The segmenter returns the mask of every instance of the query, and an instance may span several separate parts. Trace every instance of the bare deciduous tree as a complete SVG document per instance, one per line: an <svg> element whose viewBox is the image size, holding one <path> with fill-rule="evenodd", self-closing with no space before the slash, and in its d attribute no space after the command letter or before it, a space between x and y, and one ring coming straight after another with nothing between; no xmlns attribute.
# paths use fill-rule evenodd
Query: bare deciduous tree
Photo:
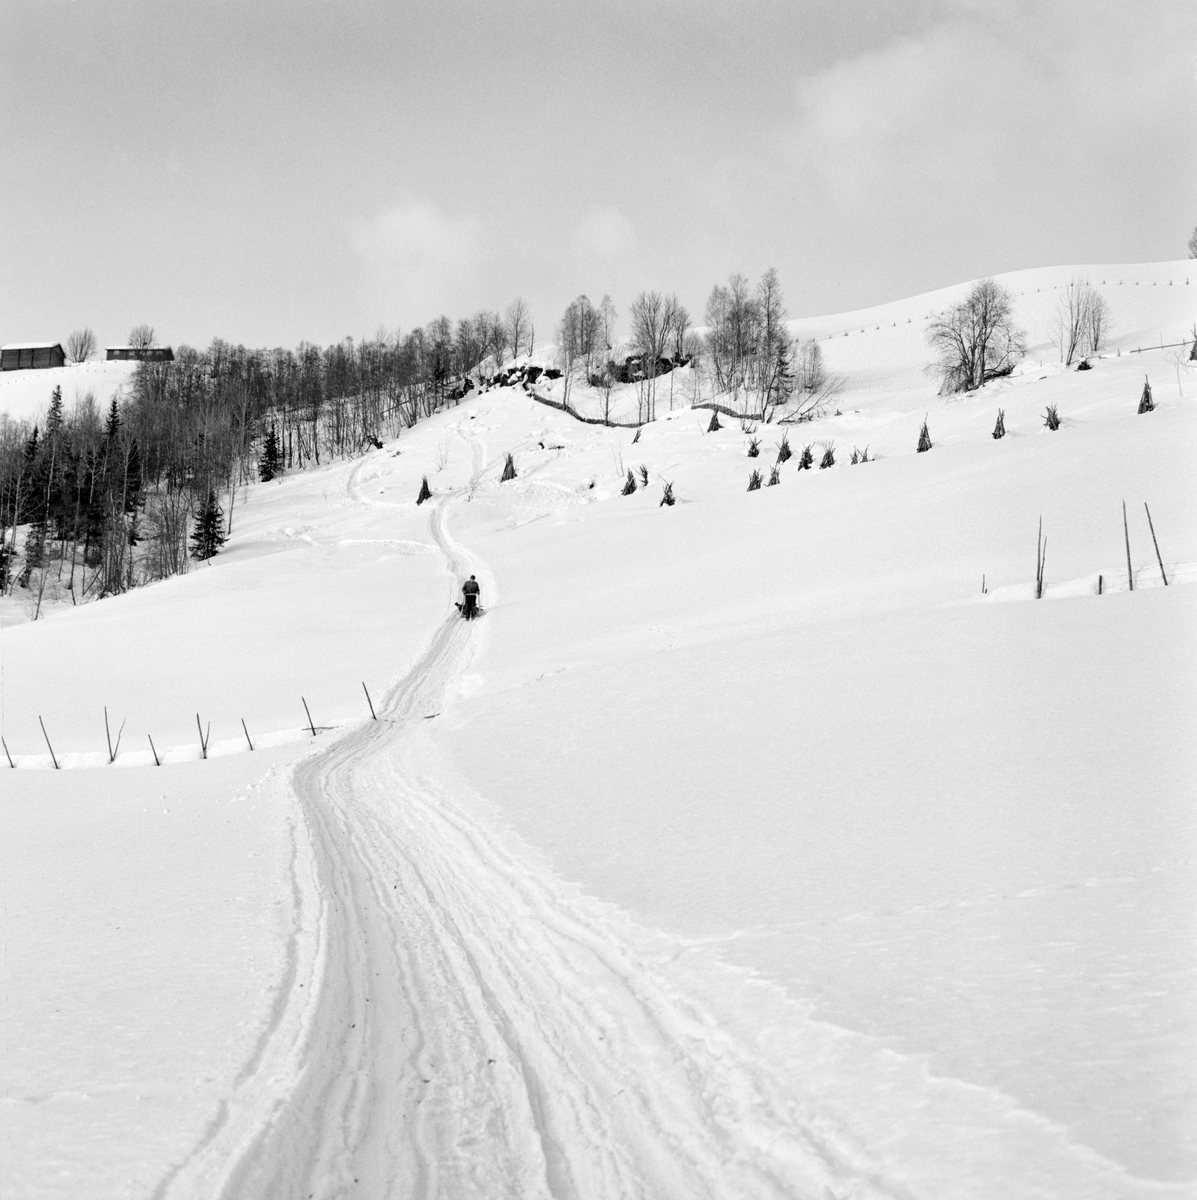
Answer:
<svg viewBox="0 0 1197 1200"><path fill-rule="evenodd" d="M965 300L931 319L927 333L928 341L937 354L937 362L930 369L942 376L941 394L979 388L987 381L1010 373L1026 351L1025 333L1014 323L1012 297L1007 290L992 279L983 279L974 284Z"/></svg>
<svg viewBox="0 0 1197 1200"><path fill-rule="evenodd" d="M609 295L604 295L598 309L602 336L605 350L610 351L614 344L615 323L617 318L617 313L614 305Z"/></svg>
<svg viewBox="0 0 1197 1200"><path fill-rule="evenodd" d="M1078 355L1083 358L1100 350L1108 325L1108 306L1104 298L1088 281L1074 277L1064 288L1056 306L1053 337L1065 365L1070 365Z"/></svg>
<svg viewBox="0 0 1197 1200"><path fill-rule="evenodd" d="M1195 227L1189 238L1187 245L1190 258L1197 258L1197 227Z"/></svg>
<svg viewBox="0 0 1197 1200"><path fill-rule="evenodd" d="M633 301L630 311L633 341L642 358L648 385L642 389L640 420L653 420L655 416L655 380L658 370L658 362L663 352L668 334L666 319L666 301L658 291L642 292Z"/></svg>
<svg viewBox="0 0 1197 1200"><path fill-rule="evenodd" d="M72 362L79 363L87 361L97 348L95 333L89 328L74 330L67 339L66 346L67 355Z"/></svg>
<svg viewBox="0 0 1197 1200"><path fill-rule="evenodd" d="M517 297L506 309L505 320L507 344L511 347L512 355L518 357L521 352L521 348L529 336L531 324L530 310L523 298Z"/></svg>
<svg viewBox="0 0 1197 1200"><path fill-rule="evenodd" d="M147 349L154 346L156 341L154 328L147 324L134 326L128 336L128 346L137 349Z"/></svg>

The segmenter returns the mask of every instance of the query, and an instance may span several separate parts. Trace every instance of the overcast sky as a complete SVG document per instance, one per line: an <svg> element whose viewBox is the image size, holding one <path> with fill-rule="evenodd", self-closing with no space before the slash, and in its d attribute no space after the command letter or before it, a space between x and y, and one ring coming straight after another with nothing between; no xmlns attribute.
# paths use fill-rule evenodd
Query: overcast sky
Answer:
<svg viewBox="0 0 1197 1200"><path fill-rule="evenodd" d="M610 294L622 316L640 288L676 292L698 320L714 282L777 267L792 316L837 312L1003 271L1031 266L1180 259L1197 216L1197 2L1182 0L998 2L994 0L634 0L439 0L435 3L157 0L4 1L0 33L0 342L54 339L87 324L103 343L122 342L133 323L151 322L165 343L203 345L213 337L264 346L327 341L503 307L519 293L531 304L538 341L547 338L570 298Z"/></svg>

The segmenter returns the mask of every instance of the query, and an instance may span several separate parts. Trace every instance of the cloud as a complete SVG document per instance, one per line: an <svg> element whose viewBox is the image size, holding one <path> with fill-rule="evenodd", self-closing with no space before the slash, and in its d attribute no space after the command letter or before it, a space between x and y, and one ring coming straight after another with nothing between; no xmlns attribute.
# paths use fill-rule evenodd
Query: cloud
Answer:
<svg viewBox="0 0 1197 1200"><path fill-rule="evenodd" d="M1187 51L1197 27L1191 8L1178 0L1151 0L1133 9L1113 1L1039 3L986 0L948 0L945 18L917 36L907 36L801 79L795 88L796 116L789 134L789 171L803 202L819 221L852 229L857 237L899 237L925 248L937 239L1021 257L1134 252L1179 215L1178 201L1196 180L1193 167L1182 165L1175 151L1197 113L1192 65ZM1164 163L1173 177L1163 184Z"/></svg>
<svg viewBox="0 0 1197 1200"><path fill-rule="evenodd" d="M349 231L350 245L360 263L368 301L390 318L408 324L421 324L442 311L468 308L474 290L471 285L484 258L485 243L481 219L471 214L452 216L425 199L407 194L377 213L371 220L351 223Z"/></svg>
<svg viewBox="0 0 1197 1200"><path fill-rule="evenodd" d="M572 240L572 249L575 256L587 265L603 265L628 256L635 252L637 240L634 225L621 210L613 206L593 208L575 229Z"/></svg>

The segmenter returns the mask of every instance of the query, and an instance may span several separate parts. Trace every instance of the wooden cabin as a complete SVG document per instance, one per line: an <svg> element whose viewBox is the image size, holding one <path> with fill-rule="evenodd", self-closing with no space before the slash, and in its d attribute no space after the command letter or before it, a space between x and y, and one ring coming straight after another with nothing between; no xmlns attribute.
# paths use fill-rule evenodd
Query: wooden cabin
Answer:
<svg viewBox="0 0 1197 1200"><path fill-rule="evenodd" d="M136 347L126 346L110 346L106 348L106 357L108 361L134 361L167 362L174 361L173 351L171 347Z"/></svg>
<svg viewBox="0 0 1197 1200"><path fill-rule="evenodd" d="M0 370L41 369L65 366L65 353L60 343L38 342L40 343L12 343L0 346Z"/></svg>

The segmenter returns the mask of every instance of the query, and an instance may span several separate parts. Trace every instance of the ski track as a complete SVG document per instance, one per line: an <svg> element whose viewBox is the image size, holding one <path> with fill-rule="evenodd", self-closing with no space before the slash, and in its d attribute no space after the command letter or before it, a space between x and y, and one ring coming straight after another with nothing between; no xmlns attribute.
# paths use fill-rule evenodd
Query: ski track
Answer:
<svg viewBox="0 0 1197 1200"><path fill-rule="evenodd" d="M288 972L259 1047L195 1150L160 1183L155 1196L272 1197L542 1197L565 1198L906 1197L906 1189L884 1181L870 1155L844 1129L809 1108L772 1069L721 1029L697 1003L677 993L584 903L546 871L528 865L455 805L423 727L475 654L487 628L448 615L407 674L386 696L377 721L364 724L295 767L292 783L307 821L292 867L298 930L288 951ZM431 535L455 578L472 571L481 577L493 604L495 580L449 536L445 516L454 496L442 496L431 507ZM358 466L345 476L351 501L386 508L357 489ZM468 437L476 475L485 461L485 446Z"/></svg>

